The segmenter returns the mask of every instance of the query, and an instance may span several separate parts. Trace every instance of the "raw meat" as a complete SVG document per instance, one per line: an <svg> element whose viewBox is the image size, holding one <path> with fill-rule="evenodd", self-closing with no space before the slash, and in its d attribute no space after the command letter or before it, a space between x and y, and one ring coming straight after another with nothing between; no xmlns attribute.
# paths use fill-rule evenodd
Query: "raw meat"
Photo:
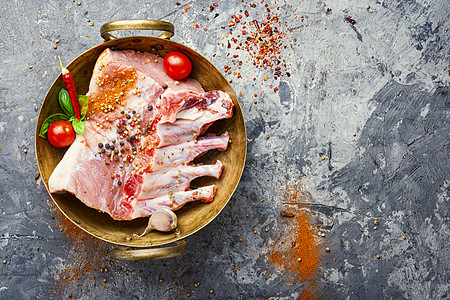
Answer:
<svg viewBox="0 0 450 300"><path fill-rule="evenodd" d="M50 193L70 192L88 206L107 213L117 220L130 220L136 218L149 216L158 209L164 207L174 210L181 208L187 202L200 200L204 202L212 202L217 188L213 185L190 190L190 182L197 177L208 176L219 178L224 167L220 160L212 165L194 165L192 161L206 152L215 149L222 151L227 149L229 138L227 131L220 136L205 132L215 121L231 117L233 112L233 104L229 95L221 91L213 91L205 92L197 81L190 78L177 82L169 78L164 72L161 58L149 53L142 53L131 50L117 51L106 49L100 56L95 66L89 89L89 113L84 134L77 137L53 172L49 180Z"/></svg>

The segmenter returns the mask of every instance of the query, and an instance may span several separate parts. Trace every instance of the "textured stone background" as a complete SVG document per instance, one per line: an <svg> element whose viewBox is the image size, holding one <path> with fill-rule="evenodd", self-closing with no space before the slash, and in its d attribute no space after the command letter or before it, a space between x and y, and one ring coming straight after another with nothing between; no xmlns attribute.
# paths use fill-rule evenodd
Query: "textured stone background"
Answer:
<svg viewBox="0 0 450 300"><path fill-rule="evenodd" d="M450 6L447 0L319 1L265 1L280 8L278 13L293 29L289 36L298 38L296 44L284 54L289 57L291 77L272 82L280 90L275 94L269 84L259 85L268 72L259 69L254 83L254 67L244 63L241 72L244 78L232 81L243 108L248 132L248 159L241 182L229 205L211 224L187 240L188 252L183 256L169 260L132 263L114 262L115 269L77 281L62 294L54 294L55 270L61 270L72 262L76 252L69 251L50 206L49 195L40 179L34 180L38 172L34 150L34 132L39 109L46 92L60 72L56 57L61 54L68 62L101 41L98 32L104 22L121 19L161 19L174 23L176 30L173 40L197 50L220 68L230 63L226 48L216 44L227 41L221 28L229 22L231 15L249 7L245 3L225 0L219 2L217 18L213 18L207 1L182 1L179 7L174 1L108 0L103 1L85 0L79 5L73 1L41 0L10 0L0 4L0 148L0 260L0 294L0 299L31 299L66 298L70 294L80 299L131 299L184 298L189 293L194 300L214 297L221 299L293 299L300 293L302 286L287 286L276 273L271 279L263 255L270 234L261 229L275 227L280 221L281 191L285 180L303 179L315 205L310 208L322 217L326 234L323 244L333 249L323 261L321 287L324 298L368 299L450 299L449 282L449 138ZM264 15L265 8L259 4L250 13ZM357 20L354 26L344 20L345 16ZM305 17L303 22L293 17L296 13ZM375 218L379 221L378 230L372 229ZM116 290L105 289L103 279ZM187 13L181 14L187 3L191 6ZM253 104L255 93L262 94ZM192 23L199 23L200 29L193 28ZM54 50L56 39L61 41Z"/></svg>

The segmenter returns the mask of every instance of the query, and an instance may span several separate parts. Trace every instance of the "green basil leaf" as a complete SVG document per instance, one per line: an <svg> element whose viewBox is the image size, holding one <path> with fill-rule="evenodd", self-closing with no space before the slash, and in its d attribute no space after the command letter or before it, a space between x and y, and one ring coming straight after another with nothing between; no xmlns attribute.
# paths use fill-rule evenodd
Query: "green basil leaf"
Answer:
<svg viewBox="0 0 450 300"><path fill-rule="evenodd" d="M72 125L76 134L78 135L82 135L84 133L85 129L85 121L76 122L78 121L75 118L72 122Z"/></svg>
<svg viewBox="0 0 450 300"><path fill-rule="evenodd" d="M54 114L48 117L42 124L40 129L39 136L46 139L49 126L53 123L57 121L62 121L60 120L68 121L69 119L69 117L68 116L64 114L58 113L59 114Z"/></svg>
<svg viewBox="0 0 450 300"><path fill-rule="evenodd" d="M59 103L62 108L67 115L69 116L73 116L75 115L74 108L73 108L69 93L65 89L61 89L58 96Z"/></svg>
<svg viewBox="0 0 450 300"><path fill-rule="evenodd" d="M78 95L78 100L80 108L80 115L81 119L84 119L87 113L88 109L89 97L85 95Z"/></svg>

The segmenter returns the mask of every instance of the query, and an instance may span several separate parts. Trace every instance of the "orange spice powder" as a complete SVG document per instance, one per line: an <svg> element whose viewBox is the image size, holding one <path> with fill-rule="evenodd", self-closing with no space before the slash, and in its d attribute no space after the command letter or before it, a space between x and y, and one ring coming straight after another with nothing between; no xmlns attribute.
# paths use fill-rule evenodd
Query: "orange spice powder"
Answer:
<svg viewBox="0 0 450 300"><path fill-rule="evenodd" d="M55 279L55 286L53 290L53 294L66 295L71 299L77 296L70 293L76 290L77 285L87 281L93 281L99 273L108 268L114 267L108 263L109 251L109 245L93 237L76 226L68 219L56 208L51 204L52 210L55 215L55 218L64 236L61 247L67 250L68 256L65 260L65 268L54 270L53 275Z"/></svg>
<svg viewBox="0 0 450 300"><path fill-rule="evenodd" d="M278 232L279 236L270 248L267 254L267 258L281 274L283 279L290 285L302 285L302 290L298 299L318 299L320 295L318 284L320 280L320 264L322 257L322 251L318 244L319 243L314 222L314 217L307 207L311 198L309 193L303 187L300 182L289 184L284 192L284 199L283 203L284 209L280 213L283 218L282 229Z"/></svg>

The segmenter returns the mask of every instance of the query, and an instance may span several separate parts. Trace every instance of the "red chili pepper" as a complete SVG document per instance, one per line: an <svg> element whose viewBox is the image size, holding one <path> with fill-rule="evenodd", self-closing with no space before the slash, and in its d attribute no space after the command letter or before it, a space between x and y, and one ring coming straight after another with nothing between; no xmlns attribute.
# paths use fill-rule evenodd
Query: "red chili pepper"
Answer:
<svg viewBox="0 0 450 300"><path fill-rule="evenodd" d="M62 78L65 84L65 86L69 94L74 111L78 122L80 121L80 110L77 93L76 90L74 81L72 76L68 69L66 69L63 65L61 61L60 56L58 56L62 69Z"/></svg>

